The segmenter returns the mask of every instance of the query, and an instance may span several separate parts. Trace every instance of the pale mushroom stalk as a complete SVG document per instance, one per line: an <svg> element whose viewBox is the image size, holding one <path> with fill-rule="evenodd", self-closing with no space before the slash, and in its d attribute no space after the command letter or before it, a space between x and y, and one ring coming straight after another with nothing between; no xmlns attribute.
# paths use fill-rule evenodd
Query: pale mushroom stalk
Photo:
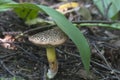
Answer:
<svg viewBox="0 0 120 80"><path fill-rule="evenodd" d="M45 47L46 48L48 63L49 61L49 68L47 73L47 77L50 79L55 78L53 77L57 74L58 70L58 62L56 57L55 48L57 46L62 44L67 40L67 36L57 27L46 31L40 32L34 35L29 37L29 41L30 41L39 46Z"/></svg>
<svg viewBox="0 0 120 80"><path fill-rule="evenodd" d="M49 67L47 75L49 79L50 78L51 79L52 78L57 74L58 70L58 64L55 51L55 47L48 47L46 48L48 63L49 61Z"/></svg>

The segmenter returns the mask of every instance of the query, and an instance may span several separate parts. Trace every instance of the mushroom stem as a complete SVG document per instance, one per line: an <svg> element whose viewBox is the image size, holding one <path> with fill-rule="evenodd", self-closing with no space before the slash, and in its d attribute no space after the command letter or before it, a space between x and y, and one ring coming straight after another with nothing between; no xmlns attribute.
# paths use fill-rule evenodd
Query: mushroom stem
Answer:
<svg viewBox="0 0 120 80"><path fill-rule="evenodd" d="M53 77L57 74L58 68L58 64L55 51L55 47L48 47L46 48L47 52L47 58L49 63L49 67L47 75L48 78L50 79L55 78Z"/></svg>

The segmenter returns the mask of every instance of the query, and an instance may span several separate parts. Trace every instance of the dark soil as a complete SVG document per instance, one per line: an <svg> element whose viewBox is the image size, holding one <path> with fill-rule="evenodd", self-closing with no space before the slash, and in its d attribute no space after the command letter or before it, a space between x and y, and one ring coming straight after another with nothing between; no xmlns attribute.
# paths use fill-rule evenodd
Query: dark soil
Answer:
<svg viewBox="0 0 120 80"><path fill-rule="evenodd" d="M58 47L56 47L56 51L59 64L59 70L57 74L53 80L120 80L120 39L120 31L118 30L109 29L105 28L100 28L95 26L95 27L90 28L90 27L79 28L83 33L88 41L91 48L91 60L90 71L90 75L88 76L83 67L79 53L76 47L73 42L69 39L66 42L66 43ZM6 78L6 79L7 80L11 80L7 78L12 78L10 77L17 76L22 78L25 80L45 80L47 69L49 68L46 56L46 52L45 48L36 46L30 42L29 43L28 36L32 33L27 33L27 34L23 36L16 40L14 41L16 42L12 43L13 46L14 44L17 49L13 49L13 50L5 48L2 46L0 46L0 77L2 78ZM24 32L30 29L32 29L37 26L35 25L31 26L27 26L24 22L24 21L17 17L15 13L11 11L6 11L8 12L1 12L0 15L0 38L4 38L5 34L4 33L10 32L9 34L13 36L13 37L17 35L19 31L20 32ZM100 19L104 19L100 15L100 14L95 15L94 13L93 15L94 19L97 19L98 17L95 16L99 16L99 20ZM51 2L49 5L53 4Z"/></svg>

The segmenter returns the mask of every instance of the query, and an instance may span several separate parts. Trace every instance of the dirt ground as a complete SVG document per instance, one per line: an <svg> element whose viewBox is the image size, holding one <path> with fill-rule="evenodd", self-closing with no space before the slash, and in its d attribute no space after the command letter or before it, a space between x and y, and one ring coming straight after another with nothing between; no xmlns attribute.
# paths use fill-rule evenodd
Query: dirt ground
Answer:
<svg viewBox="0 0 120 80"><path fill-rule="evenodd" d="M106 28L101 28L96 26L91 28L89 27L83 27L79 29L83 32L83 33L88 41L91 49L91 59L90 70L90 74L88 77L85 71L78 51L76 47L73 42L69 39L63 45L56 47L57 58L59 63L59 70L57 74L53 80L120 80L120 31ZM48 64L46 56L46 52L45 48L36 46L30 42L29 43L28 36L30 34L26 34L13 42L13 43L9 45L14 49L8 49L0 43L1 44L0 49L0 78L7 78L4 80L12 80L11 77L15 76L19 77L16 79L21 80L46 80L46 73L48 68ZM26 25L23 20L20 19L15 13L11 11L6 11L8 12L1 12L0 15L0 38L2 39L4 38L6 33L12 34L14 36L18 34L19 32L23 32L33 28L37 26L36 25L30 26ZM93 14L91 13L94 20L101 20L104 18L99 14ZM50 2L44 2L44 0L41 0L44 4L49 5L56 4L59 2L52 0ZM88 3L93 5L92 2ZM91 7L94 8L93 6Z"/></svg>

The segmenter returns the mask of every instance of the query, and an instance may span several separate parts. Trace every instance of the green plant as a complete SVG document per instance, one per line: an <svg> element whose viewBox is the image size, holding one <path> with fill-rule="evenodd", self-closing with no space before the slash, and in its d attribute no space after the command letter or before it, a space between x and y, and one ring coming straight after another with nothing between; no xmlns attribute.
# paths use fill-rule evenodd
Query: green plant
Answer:
<svg viewBox="0 0 120 80"><path fill-rule="evenodd" d="M120 4L119 6L120 0L93 0L94 3L98 8L102 14L106 17L110 19L114 19L118 18L119 13L120 9Z"/></svg>

